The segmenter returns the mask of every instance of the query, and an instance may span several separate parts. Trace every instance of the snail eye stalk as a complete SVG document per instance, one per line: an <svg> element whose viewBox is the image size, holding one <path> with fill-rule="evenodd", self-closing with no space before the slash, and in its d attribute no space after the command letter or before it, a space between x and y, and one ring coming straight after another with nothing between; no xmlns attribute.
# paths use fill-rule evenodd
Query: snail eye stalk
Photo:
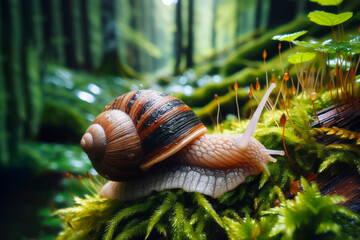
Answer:
<svg viewBox="0 0 360 240"><path fill-rule="evenodd" d="M272 83L269 88L266 92L262 99L253 116L253 117L250 122L242 136L236 143L239 148L241 148L245 149L248 145L250 141L251 137L253 137L255 132L256 126L260 117L262 111L272 91L276 86L276 84L274 83Z"/></svg>

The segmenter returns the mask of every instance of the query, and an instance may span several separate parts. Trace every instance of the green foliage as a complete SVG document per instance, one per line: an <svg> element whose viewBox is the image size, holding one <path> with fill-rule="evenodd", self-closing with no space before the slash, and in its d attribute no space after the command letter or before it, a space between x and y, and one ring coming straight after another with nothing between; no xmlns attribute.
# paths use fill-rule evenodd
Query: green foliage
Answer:
<svg viewBox="0 0 360 240"><path fill-rule="evenodd" d="M308 61L312 60L316 57L316 53L312 52L297 52L299 53L292 54L288 59L289 62L294 64L299 63L307 62Z"/></svg>
<svg viewBox="0 0 360 240"><path fill-rule="evenodd" d="M119 204L116 200L112 200L96 197L85 196L87 198L83 199L76 197L74 198L75 206L69 208L57 210L55 213L60 217L65 224L64 225L65 230L59 235L58 239L80 239L86 234L96 233L105 226L106 221L110 218L114 211L114 210Z"/></svg>
<svg viewBox="0 0 360 240"><path fill-rule="evenodd" d="M42 140L64 142L69 142L71 141L81 139L81 137L89 125L89 122L74 107L66 105L58 101L52 100L47 100L44 104L41 122L42 122L39 135Z"/></svg>
<svg viewBox="0 0 360 240"><path fill-rule="evenodd" d="M20 147L21 157L24 163L22 167L28 168L35 172L51 171L54 172L62 172L83 173L89 171L93 168L87 156L79 145L50 144L42 143L31 143L26 144L22 144ZM36 166L36 169L33 167Z"/></svg>
<svg viewBox="0 0 360 240"><path fill-rule="evenodd" d="M332 236L349 238L359 236L356 231L360 229L359 217L349 210L336 204L346 199L344 197L336 196L322 196L317 190L316 183L310 186L303 177L301 183L304 191L299 193L294 200L282 200L279 206L261 212L261 217L252 219L247 212L244 218L239 217L236 211L228 209L220 215L213 208L214 204L210 204L203 195L196 193L186 193L182 191L165 191L134 203L120 203L114 200L86 196L85 199L75 198L75 207L59 210L55 212L64 222L65 230L60 234L59 239L82 239L87 233L94 239L132 239L138 237L162 236L174 239L205 239L209 237L217 237L208 234L215 231L217 236L222 236L220 229L224 230L230 239L280 239L297 239ZM103 232L105 228L105 236L96 234ZM281 189L276 191L282 196ZM191 198L193 205L188 203ZM341 218L336 218L340 214ZM350 221L353 225L349 226Z"/></svg>
<svg viewBox="0 0 360 240"><path fill-rule="evenodd" d="M282 239L318 239L322 237L348 237L346 233L342 231L342 227L331 218L337 214L343 214L351 218L356 221L359 221L359 217L355 214L346 208L336 205L341 202L347 200L343 197L339 196L322 196L318 191L317 186L315 183L310 186L308 182L303 178L301 178L301 184L304 192L299 192L294 201L292 200L287 200L281 203L279 207L275 207L263 212L264 215L275 215L278 217L275 225L276 227L272 229L271 234L273 236L281 234Z"/></svg>
<svg viewBox="0 0 360 240"><path fill-rule="evenodd" d="M337 162L344 162L352 166L355 166L360 174L360 154L358 149L347 145L341 144L333 144L326 146L322 152L321 153L324 160L321 164L319 168L319 172L322 172L329 168L329 167Z"/></svg>
<svg viewBox="0 0 360 240"><path fill-rule="evenodd" d="M335 205L346 199L340 196L323 196L318 192L316 184L309 185L303 177L301 181L303 189L293 200L285 200L282 191L276 186L272 189L281 197L280 206L259 211L260 216L251 218L249 213L245 213L244 218L240 217L237 212L231 209L223 210L221 214L214 210L214 206L219 207L215 202L211 203L202 195L198 193L186 193L180 190L176 191L165 191L133 203L119 203L119 201L87 196L84 200L76 197L74 207L59 210L55 211L64 223L65 230L60 234L59 239L82 239L87 233L94 239L132 239L137 237L146 238L158 236L169 237L173 239L201 239L222 237L225 232L230 239L280 239L299 239L319 237L337 237L354 238L358 237L360 226L359 217L347 208ZM105 236L101 235L105 230Z"/></svg>
<svg viewBox="0 0 360 240"><path fill-rule="evenodd" d="M360 37L356 35L356 37L346 40L336 42L330 39L323 42L319 42L312 40L310 42L304 41L294 41L293 43L296 45L304 47L310 48L316 51L326 53L334 53L338 52L347 54L351 52L352 53L360 53Z"/></svg>
<svg viewBox="0 0 360 240"><path fill-rule="evenodd" d="M336 6L342 3L344 1L342 0L309 0L312 2L316 2L321 5L324 6Z"/></svg>
<svg viewBox="0 0 360 240"><path fill-rule="evenodd" d="M347 54L351 52L352 53L359 53L360 51L360 38L359 36L355 37L355 38L347 40L335 42L336 41L329 40L324 42L323 45L326 48L331 49L335 52L347 53Z"/></svg>
<svg viewBox="0 0 360 240"><path fill-rule="evenodd" d="M130 239L140 235L147 238L152 235L171 236L172 239L205 239L204 228L209 220L222 226L222 221L206 198L202 195L198 193L194 193L188 194L181 190L175 191L166 190L152 196L141 200L136 203L125 203L118 212L113 215L106 228L104 239ZM171 227L169 232L169 222Z"/></svg>
<svg viewBox="0 0 360 240"><path fill-rule="evenodd" d="M316 51L326 53L335 53L335 50L327 46L326 45L326 44L318 42L314 40L309 41L311 42L303 41L294 41L293 43L296 45L313 49Z"/></svg>
<svg viewBox="0 0 360 240"><path fill-rule="evenodd" d="M230 239L237 239L241 240L254 239L262 240L260 239L269 239L271 230L274 226L275 222L275 217L261 217L260 220L255 219L251 218L247 213L244 219L237 220L227 217L222 217L225 224L225 228L227 232Z"/></svg>
<svg viewBox="0 0 360 240"><path fill-rule="evenodd" d="M301 31L293 33L287 34L277 35L271 38L274 40L284 41L291 42L298 38L299 37L307 33L309 31L302 30L304 31Z"/></svg>
<svg viewBox="0 0 360 240"><path fill-rule="evenodd" d="M313 11L308 14L309 20L319 25L328 26L334 26L342 23L346 21L352 17L354 13L350 12L346 12L338 14L335 14L322 11Z"/></svg>

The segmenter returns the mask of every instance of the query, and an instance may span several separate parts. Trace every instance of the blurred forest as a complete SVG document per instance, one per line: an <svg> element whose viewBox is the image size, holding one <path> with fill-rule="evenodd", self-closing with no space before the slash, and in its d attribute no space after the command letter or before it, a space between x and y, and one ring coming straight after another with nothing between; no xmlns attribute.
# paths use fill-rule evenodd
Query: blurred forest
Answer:
<svg viewBox="0 0 360 240"><path fill-rule="evenodd" d="M217 69L229 54L249 40L261 36L267 28L271 28L303 15L306 8L306 1L285 1L281 7L287 11L279 12L277 1L263 0L254 1L216 0L210 1L178 0L166 0L138 1L120 0L64 1L58 0L40 1L3 0L1 4L1 66L0 70L1 82L1 133L0 137L1 161L4 164L16 165L17 159L10 157L18 152L19 142L38 139L41 126L43 109L47 109L44 85L54 80L51 75L58 75L70 85L72 75L68 76L65 69L91 73L98 78L110 76L128 79L138 79L142 81L143 86L148 86L160 79L166 82L169 76L178 75L189 69L207 65L204 70L211 70L216 73ZM124 91L120 85L118 95ZM210 68L208 64L212 62L216 63ZM68 89L75 86L63 86ZM65 139L71 141L77 141L77 139Z"/></svg>
<svg viewBox="0 0 360 240"><path fill-rule="evenodd" d="M1 179L5 186L5 197L1 199L2 212L11 217L1 222L2 229L8 229L8 235L30 239L53 236L58 230L61 223L48 221L46 217L52 210L51 205L64 206L72 201L68 191L64 192L67 184L64 172L84 174L88 171L94 171L78 143L87 126L109 101L127 91L145 88L160 89L178 96L195 109L200 109L213 100L214 93L223 94L228 93L228 86L237 80L242 88L258 76L263 77L261 53L266 48L270 57L277 54L277 43L271 40L271 36L302 30L310 25L306 15L316 5L306 0L207 0L31 0L1 0L0 5L0 166ZM343 8L360 9L360 2L344 1ZM320 37L324 35L324 31L315 26L308 31ZM200 116L206 123L211 121L208 115ZM224 110L233 108L233 103Z"/></svg>

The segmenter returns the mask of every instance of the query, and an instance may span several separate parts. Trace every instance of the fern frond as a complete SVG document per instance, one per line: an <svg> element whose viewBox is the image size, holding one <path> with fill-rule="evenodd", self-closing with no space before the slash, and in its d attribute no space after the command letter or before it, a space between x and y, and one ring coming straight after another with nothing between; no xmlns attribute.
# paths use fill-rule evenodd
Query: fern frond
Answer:
<svg viewBox="0 0 360 240"><path fill-rule="evenodd" d="M146 201L146 202L135 204L128 207L122 209L118 212L115 215L109 222L104 235L104 239L107 240L111 240L113 237L115 231L121 221L131 217L136 214L141 213L147 211L153 207L153 203L150 201Z"/></svg>
<svg viewBox="0 0 360 240"><path fill-rule="evenodd" d="M357 221L360 218L345 207L335 205L345 200L345 198L341 196L321 196L315 183L311 185L303 178L301 178L301 184L303 188L304 192L299 192L294 201L290 200L281 203L279 207L275 207L265 211L261 214L267 215L268 214L277 216L277 222L272 230L272 237L282 233L284 239L294 239L292 238L307 239L316 238L317 234L335 234L335 236L340 237L342 227L332 220L331 217L337 214L343 214Z"/></svg>
<svg viewBox="0 0 360 240"><path fill-rule="evenodd" d="M197 239L196 235L193 228L187 219L187 218L184 207L181 203L176 203L173 208L173 214L171 218L170 218L172 226L172 237L175 239Z"/></svg>
<svg viewBox="0 0 360 240"><path fill-rule="evenodd" d="M271 230L275 224L274 217L269 216L265 218L265 217L260 218L260 220L250 218L250 217L247 213L245 218L240 221L235 220L227 217L222 217L225 224L228 235L230 239L237 239L241 240L250 239L269 239Z"/></svg>
<svg viewBox="0 0 360 240"><path fill-rule="evenodd" d="M84 199L76 197L74 198L75 206L73 207L57 210L54 214L58 215L65 223L64 226L65 230L59 237L59 239L65 239L70 238L69 235L73 239L80 239L86 235L90 232L96 232L103 228L106 223L106 219L109 219L119 205L118 201L111 200L98 197L94 197L86 195Z"/></svg>
<svg viewBox="0 0 360 240"><path fill-rule="evenodd" d="M204 208L213 218L221 227L224 227L224 225L221 219L214 209L213 209L211 205L202 194L198 193L193 193L195 194L192 194L194 202L196 202L199 206Z"/></svg>
<svg viewBox="0 0 360 240"><path fill-rule="evenodd" d="M165 237L167 237L167 223L161 222L157 222L155 226L154 227L158 233Z"/></svg>
<svg viewBox="0 0 360 240"><path fill-rule="evenodd" d="M125 226L121 233L114 239L117 240L124 240L133 239L140 236L144 236L146 232L146 227L148 224L148 220L146 220L139 222L137 218L133 219L126 225Z"/></svg>
<svg viewBox="0 0 360 240"><path fill-rule="evenodd" d="M358 149L354 149L355 146L350 145L346 144L333 144L326 146L322 151L322 156L321 156L324 160L321 164L318 171L319 173L322 172L327 169L332 165L337 162L343 162L354 165L358 168L358 172L360 173L360 153Z"/></svg>
<svg viewBox="0 0 360 240"><path fill-rule="evenodd" d="M167 196L162 203L155 211L149 220L149 223L147 227L147 230L145 239L147 239L155 225L156 225L164 214L168 212L176 201L176 195L171 193L172 192L168 192Z"/></svg>

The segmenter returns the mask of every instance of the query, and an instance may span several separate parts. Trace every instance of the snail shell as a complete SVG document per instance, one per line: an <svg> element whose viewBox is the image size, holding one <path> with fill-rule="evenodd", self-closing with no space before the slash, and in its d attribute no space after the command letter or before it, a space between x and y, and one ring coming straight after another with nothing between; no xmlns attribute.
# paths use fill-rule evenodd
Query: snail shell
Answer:
<svg viewBox="0 0 360 240"><path fill-rule="evenodd" d="M263 98L244 134L232 135L213 135L207 134L207 129L191 109L180 100L171 95L151 90L133 91L122 95L107 105L101 114L92 123L81 140L81 145L99 174L110 180L103 188L100 193L103 197L127 200L149 195L153 191L160 191L164 189L181 188L189 192L194 191L209 195L215 198L241 184L247 176L259 174L262 170L266 169L268 161L277 161L270 154L284 155L282 151L268 150L253 137L258 119L275 84L272 84Z"/></svg>
<svg viewBox="0 0 360 240"><path fill-rule="evenodd" d="M156 163L160 162L176 153L194 139L206 133L207 129L191 109L180 100L168 94L151 90L141 90L126 93L117 98L106 106L103 112L97 116L82 138L81 145L90 158L94 167L100 175L108 179L116 181L121 181L126 180L136 175L141 169L146 170Z"/></svg>

